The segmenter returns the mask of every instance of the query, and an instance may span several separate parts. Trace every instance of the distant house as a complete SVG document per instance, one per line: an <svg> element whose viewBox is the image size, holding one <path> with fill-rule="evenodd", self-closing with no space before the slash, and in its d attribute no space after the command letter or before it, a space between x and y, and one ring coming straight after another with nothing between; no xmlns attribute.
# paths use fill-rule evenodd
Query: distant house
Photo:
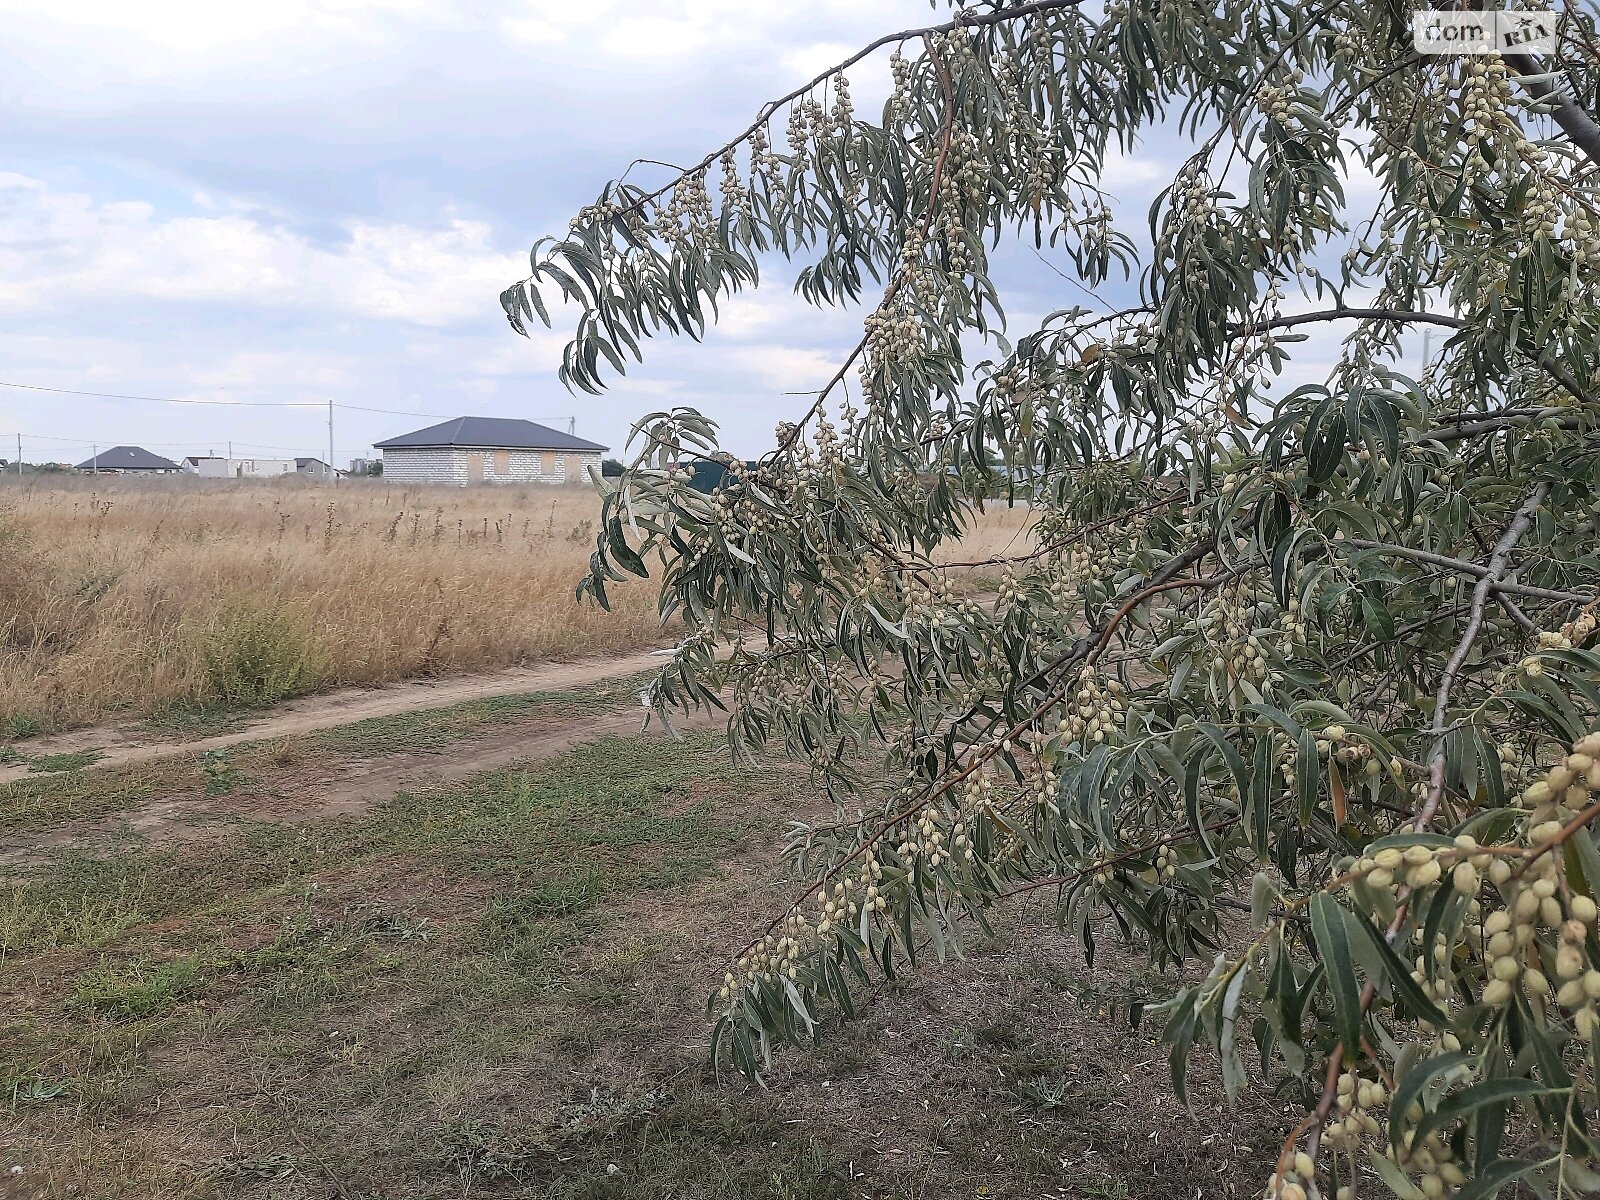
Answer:
<svg viewBox="0 0 1600 1200"><path fill-rule="evenodd" d="M523 419L462 417L375 444L382 453L384 479L404 483L435 483L462 486L474 483L573 483L586 481L590 465L598 471L606 447Z"/></svg>
<svg viewBox="0 0 1600 1200"><path fill-rule="evenodd" d="M199 456L191 455L184 458L180 468L186 473L194 474L204 478L227 478L231 476L226 458L214 456Z"/></svg>
<svg viewBox="0 0 1600 1200"><path fill-rule="evenodd" d="M177 463L136 446L120 446L109 449L78 465L76 470L94 473L149 474L175 474L181 470Z"/></svg>
<svg viewBox="0 0 1600 1200"><path fill-rule="evenodd" d="M325 480L334 478L335 472L331 466L314 457L299 457L294 460L297 474L306 477Z"/></svg>

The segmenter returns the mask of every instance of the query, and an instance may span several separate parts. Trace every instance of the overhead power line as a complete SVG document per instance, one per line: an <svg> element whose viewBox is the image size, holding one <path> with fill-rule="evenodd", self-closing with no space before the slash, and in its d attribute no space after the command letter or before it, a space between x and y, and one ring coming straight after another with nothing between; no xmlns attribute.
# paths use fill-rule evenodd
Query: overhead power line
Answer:
<svg viewBox="0 0 1600 1200"><path fill-rule="evenodd" d="M148 396L62 388L0 380L0 386L25 390L97 398L127 400L143 402L225 407L264 407L326 410L328 401L242 401ZM430 413L382 408L333 402L331 407L341 410L444 420L451 419L451 414ZM570 418L545 417L537 420L548 421Z"/></svg>
<svg viewBox="0 0 1600 1200"><path fill-rule="evenodd" d="M0 381L0 386L36 391L99 398L196 405L213 405L229 407L247 406L256 407L308 407L323 408L326 404L317 402L262 402L173 398L110 393L51 387L6 381Z"/></svg>

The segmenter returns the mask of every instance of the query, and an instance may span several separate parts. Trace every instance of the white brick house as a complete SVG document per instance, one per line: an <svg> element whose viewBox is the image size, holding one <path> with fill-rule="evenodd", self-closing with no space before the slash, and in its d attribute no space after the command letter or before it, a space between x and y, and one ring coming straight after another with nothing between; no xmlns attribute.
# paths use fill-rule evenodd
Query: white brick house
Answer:
<svg viewBox="0 0 1600 1200"><path fill-rule="evenodd" d="M383 457L383 478L392 482L461 485L480 483L531 484L587 483L587 467L599 468L605 447L523 419L462 417L375 444Z"/></svg>

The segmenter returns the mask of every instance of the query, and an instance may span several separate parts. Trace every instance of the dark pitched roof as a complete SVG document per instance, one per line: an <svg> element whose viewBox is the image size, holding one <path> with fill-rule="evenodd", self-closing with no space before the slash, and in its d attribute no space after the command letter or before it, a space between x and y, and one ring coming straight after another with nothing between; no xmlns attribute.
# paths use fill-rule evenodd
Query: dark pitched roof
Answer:
<svg viewBox="0 0 1600 1200"><path fill-rule="evenodd" d="M297 457L295 461L297 469L304 469L308 464L326 465L320 459L313 457Z"/></svg>
<svg viewBox="0 0 1600 1200"><path fill-rule="evenodd" d="M518 448L549 450L605 451L607 447L522 419L463 416L408 434L375 443L377 449L445 447Z"/></svg>
<svg viewBox="0 0 1600 1200"><path fill-rule="evenodd" d="M78 470L99 470L114 471L137 470L179 470L178 464L136 446L119 446L100 453L95 457L78 465Z"/></svg>

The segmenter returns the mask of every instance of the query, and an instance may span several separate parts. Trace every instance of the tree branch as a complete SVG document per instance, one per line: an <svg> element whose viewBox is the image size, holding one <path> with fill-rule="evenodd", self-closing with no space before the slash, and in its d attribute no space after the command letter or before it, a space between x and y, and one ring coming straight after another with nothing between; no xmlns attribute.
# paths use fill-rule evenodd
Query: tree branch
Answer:
<svg viewBox="0 0 1600 1200"><path fill-rule="evenodd" d="M1549 483L1540 483L1534 487L1506 528L1475 588L1467 625L1441 676L1435 696L1435 707L1430 730L1433 740L1429 758L1429 786L1425 801L1416 818L1415 827L1420 833L1428 828L1443 796L1445 769L1444 739L1450 695L1457 677L1480 632L1485 611L1494 585L1501 581L1508 569L1511 552L1530 527L1535 513L1549 492Z"/></svg>
<svg viewBox="0 0 1600 1200"><path fill-rule="evenodd" d="M1251 333L1312 323L1340 320L1380 320L1405 324L1417 323L1438 325L1450 328L1461 328L1467 323L1464 319L1453 316L1416 311L1375 308L1341 308L1285 316L1252 323L1243 323L1236 328L1236 332Z"/></svg>
<svg viewBox="0 0 1600 1200"><path fill-rule="evenodd" d="M762 106L757 117L745 130L655 191L645 194L618 210L618 215L637 210L663 196L684 179L708 169L724 154L737 148L771 120L774 114L786 104L802 97L883 47L963 28L979 28L1003 23L1040 13L1080 7L1084 0L1031 0L1031 2L983 13L965 13L953 20L936 25L907 29L879 37L846 59L826 69L804 84Z"/></svg>
<svg viewBox="0 0 1600 1200"><path fill-rule="evenodd" d="M1356 538L1345 538L1340 544L1379 552L1426 563L1459 573L1470 575L1481 580L1489 576L1490 568L1478 563L1404 546ZM1590 603L1595 598L1594 594L1542 588L1503 580L1491 580L1490 589L1492 593L1521 595L1560 602Z"/></svg>
<svg viewBox="0 0 1600 1200"><path fill-rule="evenodd" d="M1549 107L1552 117L1576 147L1594 163L1600 166L1600 125L1572 96L1565 87L1546 72L1543 64L1531 55L1520 53L1503 53L1502 58L1515 73L1522 88L1538 102Z"/></svg>

